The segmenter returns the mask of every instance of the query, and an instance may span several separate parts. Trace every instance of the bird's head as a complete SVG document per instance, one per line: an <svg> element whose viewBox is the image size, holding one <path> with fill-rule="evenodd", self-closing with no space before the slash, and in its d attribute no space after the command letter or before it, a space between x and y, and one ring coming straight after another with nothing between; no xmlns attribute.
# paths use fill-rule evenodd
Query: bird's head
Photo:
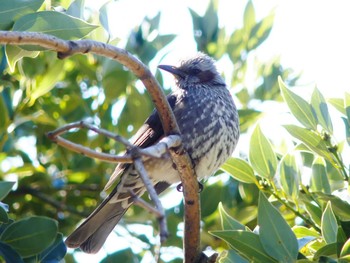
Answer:
<svg viewBox="0 0 350 263"><path fill-rule="evenodd" d="M225 86L225 82L217 71L214 60L207 55L202 53L198 53L193 57L182 61L178 67L174 66L166 65L159 65L158 68L162 69L169 72L173 74L178 84L179 88L186 89L193 87L204 86L202 85L211 86Z"/></svg>

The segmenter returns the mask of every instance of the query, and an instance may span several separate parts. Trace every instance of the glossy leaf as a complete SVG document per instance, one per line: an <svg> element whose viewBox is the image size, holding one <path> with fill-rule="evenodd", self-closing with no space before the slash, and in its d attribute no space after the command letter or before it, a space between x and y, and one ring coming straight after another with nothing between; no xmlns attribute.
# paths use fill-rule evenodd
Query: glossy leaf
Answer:
<svg viewBox="0 0 350 263"><path fill-rule="evenodd" d="M59 12L53 11L42 11L35 13L26 15L17 20L14 25L13 30L16 31L20 31L39 32L52 35L63 39L70 40L79 39L85 36L97 27L82 20Z"/></svg>
<svg viewBox="0 0 350 263"><path fill-rule="evenodd" d="M15 183L16 182L4 181L0 181L0 201L4 199L8 194L11 190Z"/></svg>
<svg viewBox="0 0 350 263"><path fill-rule="evenodd" d="M332 134L333 132L333 127L327 104L325 99L321 93L317 88L315 88L312 95L311 100L311 105L316 115L319 124L326 130L330 133Z"/></svg>
<svg viewBox="0 0 350 263"><path fill-rule="evenodd" d="M349 123L350 121L350 93L345 92L347 93L345 93L344 106L345 110L348 121Z"/></svg>
<svg viewBox="0 0 350 263"><path fill-rule="evenodd" d="M280 179L281 185L284 191L287 195L293 199L296 199L298 195L299 191L299 172L296 163L294 155L290 154L286 154L282 159L280 163Z"/></svg>
<svg viewBox="0 0 350 263"><path fill-rule="evenodd" d="M310 104L302 98L288 89L285 84L279 76L278 82L279 80L279 84L282 94L282 95L289 108L291 112L301 124L310 129L317 130L317 120L315 116L315 114Z"/></svg>
<svg viewBox="0 0 350 263"><path fill-rule="evenodd" d="M345 105L344 103L344 99L340 98L331 98L327 100L329 101L328 102L332 105L340 112L345 115L346 115L346 113L344 105Z"/></svg>
<svg viewBox="0 0 350 263"><path fill-rule="evenodd" d="M238 230L232 230L230 231L211 231L210 233L222 239L227 242L230 247L236 251L242 257L249 260L249 262L265 263L266 262L279 262L268 255L265 251L261 243L258 235L254 233L246 231Z"/></svg>
<svg viewBox="0 0 350 263"><path fill-rule="evenodd" d="M41 252L48 247L53 243L56 237L57 233L57 222L51 219L44 217L40 217L31 217L20 220L13 223L4 230L0 237L1 241L9 245L19 253L22 257L26 257L31 256L37 254Z"/></svg>
<svg viewBox="0 0 350 263"><path fill-rule="evenodd" d="M319 233L311 228L310 229L303 226L294 226L292 229L297 238L309 237L308 236L319 238L318 237L321 235Z"/></svg>
<svg viewBox="0 0 350 263"><path fill-rule="evenodd" d="M322 232L323 237L327 244L329 244L337 242L337 232L338 226L337 221L333 212L332 207L330 202L328 202L326 208L323 213L322 218L321 226Z"/></svg>
<svg viewBox="0 0 350 263"><path fill-rule="evenodd" d="M338 248L341 244L336 243L332 243L324 246L317 250L315 254L314 253L313 261L318 262L321 256L328 257L337 258Z"/></svg>
<svg viewBox="0 0 350 263"><path fill-rule="evenodd" d="M31 1L25 0L1 0L0 11L0 30L9 30L13 24L15 20L27 14L32 13L39 9L42 4L45 0L29 0Z"/></svg>
<svg viewBox="0 0 350 263"><path fill-rule="evenodd" d="M333 159L328 149L326 144L323 140L320 135L314 132L304 128L296 126L297 125L284 125L283 127L295 138L299 140L305 144L310 150L322 156L332 163L334 163Z"/></svg>
<svg viewBox="0 0 350 263"><path fill-rule="evenodd" d="M243 27L245 31L246 34L250 34L250 32L255 24L256 24L255 10L253 5L252 1L248 1L244 11L244 20Z"/></svg>
<svg viewBox="0 0 350 263"><path fill-rule="evenodd" d="M317 200L324 202L324 204L327 204L329 200L330 201L332 205L332 209L335 215L341 220L346 222L350 221L350 204L336 196L327 194L320 192L316 192L318 193L313 193L314 198Z"/></svg>
<svg viewBox="0 0 350 263"><path fill-rule="evenodd" d="M236 252L232 250L228 250L221 253L218 260L218 263L248 263L250 262L240 256Z"/></svg>
<svg viewBox="0 0 350 263"><path fill-rule="evenodd" d="M274 206L270 203L261 191L259 195L258 216L258 221L260 237L261 242L265 250L268 254L276 259L281 262L293 262L297 259L298 251L298 243L295 235L288 224Z"/></svg>
<svg viewBox="0 0 350 263"><path fill-rule="evenodd" d="M14 72L16 63L23 58L26 57L34 58L38 56L39 55L39 51L31 51L25 50L16 46L12 45L7 45L5 48L6 56L11 73L12 72Z"/></svg>
<svg viewBox="0 0 350 263"><path fill-rule="evenodd" d="M257 180L255 177L254 172L251 166L245 161L241 159L231 157L221 166L221 170L222 170L231 175L235 179L244 183L253 183Z"/></svg>
<svg viewBox="0 0 350 263"><path fill-rule="evenodd" d="M349 146L350 146L350 125L349 120L343 117L342 118L342 119L344 123L345 126L346 140Z"/></svg>
<svg viewBox="0 0 350 263"><path fill-rule="evenodd" d="M0 255L3 260L5 260L5 262L13 262L20 263L24 262L20 255L15 251L12 247L5 243L0 241Z"/></svg>
<svg viewBox="0 0 350 263"><path fill-rule="evenodd" d="M245 230L245 226L243 225L235 219L230 216L224 209L222 204L220 201L218 208L221 220L221 225L223 230Z"/></svg>
<svg viewBox="0 0 350 263"><path fill-rule="evenodd" d="M331 192L330 184L327 176L326 165L325 160L321 157L317 157L314 161L312 165L312 172L310 184L310 190L316 192L321 192L325 193L330 194Z"/></svg>
<svg viewBox="0 0 350 263"><path fill-rule="evenodd" d="M340 255L342 257L349 255L350 255L350 237L344 244L341 250Z"/></svg>
<svg viewBox="0 0 350 263"><path fill-rule="evenodd" d="M272 148L271 144L267 138L264 135L261 130L259 125L257 125L251 137L250 144L249 155L249 159L251 164L257 173L261 176L268 179L272 179L276 173L277 165L277 159L275 153Z"/></svg>
<svg viewBox="0 0 350 263"><path fill-rule="evenodd" d="M47 93L54 88L54 87L58 80L62 79L64 75L64 71L63 73L62 68L64 65L64 61L62 60L57 60L56 62L51 65L45 73L45 74L38 82L30 94L30 100L29 105L33 105L36 99Z"/></svg>

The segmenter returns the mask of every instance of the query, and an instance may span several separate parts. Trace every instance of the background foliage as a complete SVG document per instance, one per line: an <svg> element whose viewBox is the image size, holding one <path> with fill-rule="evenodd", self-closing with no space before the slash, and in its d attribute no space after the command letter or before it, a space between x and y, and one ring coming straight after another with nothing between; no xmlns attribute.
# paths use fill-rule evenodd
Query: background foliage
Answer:
<svg viewBox="0 0 350 263"><path fill-rule="evenodd" d="M312 261L343 262L349 261L350 208L347 190L350 166L342 161L342 150L350 145L350 94L346 93L344 98L333 98L326 100L316 87L309 99L290 88L296 84L298 75L280 65L278 58L262 62L255 57L254 52L267 39L272 28L274 12L257 21L252 1L248 1L243 14L243 26L231 32L220 26L217 13L218 1L211 1L203 16L190 9L193 25L193 36L198 49L219 60L225 58L233 69L228 79L239 108L242 139L249 138L250 150L237 149L236 155L241 157L228 160L213 180L207 182L201 195L203 228L202 233L202 249L210 247L221 253L220 262L304 262ZM75 262L71 252L67 254L62 237L73 230L79 221L91 212L103 198L100 192L115 166L87 158L59 147L48 140L45 134L64 124L82 119L129 138L144 121L153 108L152 102L132 74L115 62L89 54L76 56L60 61L54 53L30 46L22 47L2 46L0 56L0 172L1 176L0 197L4 203L0 208L0 254L5 260L19 262L54 262L64 258L68 262ZM127 41L110 39L107 12L108 5L103 6L98 14L90 13L84 16L84 1L52 1L51 5L43 0L3 0L0 9L0 30L11 30L45 32L67 40L85 38L103 41L127 49L147 65L177 36L173 35L160 35L161 13L151 18L145 17L142 23L131 31ZM158 249L156 220L140 208L132 207L118 228L129 244L127 248L108 255L103 262L123 259L123 262L139 262L151 253L155 257ZM160 261L181 262L181 227L183 207L181 203L167 208L168 224L172 235L161 250ZM282 127L288 132L279 140L271 140L276 134L257 123L264 116L257 105L274 101L278 106L287 105L294 119ZM115 142L85 131L68 133L67 139L104 152L117 153L124 150ZM337 143L329 109L330 104L338 110L345 127L346 135ZM151 228L151 235L133 229L135 225ZM254 90L246 85L248 79L256 84ZM132 245L135 236L139 240L137 248ZM247 74L251 66L255 75ZM163 84L161 75L156 74L157 79ZM8 183L15 180L16 184Z"/></svg>

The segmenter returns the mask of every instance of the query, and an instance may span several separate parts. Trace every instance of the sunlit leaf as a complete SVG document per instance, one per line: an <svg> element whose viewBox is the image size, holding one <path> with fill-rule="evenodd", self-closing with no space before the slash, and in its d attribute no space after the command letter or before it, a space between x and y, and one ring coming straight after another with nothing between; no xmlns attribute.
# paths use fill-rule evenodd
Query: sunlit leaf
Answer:
<svg viewBox="0 0 350 263"><path fill-rule="evenodd" d="M346 140L349 146L350 144L350 125L349 120L343 117L342 118L342 119L344 123L345 126Z"/></svg>
<svg viewBox="0 0 350 263"><path fill-rule="evenodd" d="M32 1L24 0L1 0L0 11L0 30L9 30L15 20L27 14L32 13L39 9L39 8L45 0L30 0Z"/></svg>
<svg viewBox="0 0 350 263"><path fill-rule="evenodd" d="M323 96L320 91L316 88L315 88L312 95L311 100L311 105L316 115L319 124L326 130L330 133L332 134L333 132L333 127L327 104L324 97Z"/></svg>
<svg viewBox="0 0 350 263"><path fill-rule="evenodd" d="M245 230L245 226L243 225L235 219L230 216L224 209L222 204L220 201L218 208L220 214L222 229L225 230Z"/></svg>
<svg viewBox="0 0 350 263"><path fill-rule="evenodd" d="M325 205L330 201L332 206L332 210L334 213L340 220L345 221L350 221L350 204L347 202L334 195L327 194L320 192L316 192L318 193L312 193L313 196L316 200L324 202L324 206Z"/></svg>
<svg viewBox="0 0 350 263"><path fill-rule="evenodd" d="M350 237L344 244L341 250L340 255L341 257L345 256L350 255Z"/></svg>
<svg viewBox="0 0 350 263"><path fill-rule="evenodd" d="M282 159L280 163L280 179L282 187L285 193L290 197L294 199L296 199L298 195L299 191L299 172L296 163L294 155L290 154L286 154Z"/></svg>
<svg viewBox="0 0 350 263"><path fill-rule="evenodd" d="M254 233L246 231L238 230L232 230L230 231L211 231L210 233L222 239L227 242L230 247L236 251L238 255L242 256L244 258L249 260L249 262L265 263L266 262L279 262L268 255L265 251L261 243L258 235Z"/></svg>
<svg viewBox="0 0 350 263"><path fill-rule="evenodd" d="M338 248L341 244L336 243L332 243L324 246L317 250L315 254L314 253L313 261L315 262L319 262L320 257L322 256L326 257L337 258Z"/></svg>
<svg viewBox="0 0 350 263"><path fill-rule="evenodd" d="M248 50L252 50L256 48L260 45L266 40L270 33L272 29L273 24L275 15L273 11L271 14L264 18L256 24L255 24L250 33L249 39L248 41L247 48Z"/></svg>
<svg viewBox="0 0 350 263"><path fill-rule="evenodd" d="M222 170L229 174L234 178L239 181L246 183L253 183L257 180L255 177L254 172L251 166L245 161L241 159L230 157L221 167Z"/></svg>
<svg viewBox="0 0 350 263"><path fill-rule="evenodd" d="M35 100L48 92L53 89L58 80L62 79L64 75L64 71L62 71L62 69L64 65L64 61L62 60L56 60L46 72L44 76L41 78L33 89L30 95L30 101L29 103L30 105L34 104Z"/></svg>
<svg viewBox="0 0 350 263"><path fill-rule="evenodd" d="M84 12L85 0L74 0L70 5L66 11L66 14L76 18L83 19L84 17Z"/></svg>
<svg viewBox="0 0 350 263"><path fill-rule="evenodd" d="M328 102L332 105L340 112L345 115L346 115L346 113L344 105L344 99L340 98L331 98L327 100L329 101Z"/></svg>
<svg viewBox="0 0 350 263"><path fill-rule="evenodd" d="M297 238L301 238L310 236L313 237L320 237L320 234L315 230L311 228L310 229L303 226L294 226L292 229Z"/></svg>
<svg viewBox="0 0 350 263"><path fill-rule="evenodd" d="M29 57L34 58L38 56L40 52L38 51L28 51L13 45L7 45L5 48L5 52L9 67L11 72L14 72L16 63L20 60L25 57Z"/></svg>
<svg viewBox="0 0 350 263"><path fill-rule="evenodd" d="M264 135L261 130L259 125L257 125L251 137L249 153L249 160L251 164L257 173L261 176L268 179L272 179L276 173L277 165L277 159L275 153L272 148L271 144L267 138Z"/></svg>
<svg viewBox="0 0 350 263"><path fill-rule="evenodd" d="M250 262L238 255L238 253L232 250L226 250L221 253L218 260L218 263L248 263Z"/></svg>
<svg viewBox="0 0 350 263"><path fill-rule="evenodd" d="M17 20L14 25L13 30L20 31L39 32L55 36L62 39L71 40L79 39L85 36L97 27L82 20L59 12L53 11L43 11L30 14L26 15ZM28 50L42 50L44 49L36 46L21 46Z"/></svg>
<svg viewBox="0 0 350 263"><path fill-rule="evenodd" d="M260 192L259 197L258 215L259 233L260 238L262 245L268 254L276 259L281 262L293 262L296 260L298 253L298 243L295 235L287 223L282 216L272 204L270 203L262 192Z"/></svg>
<svg viewBox="0 0 350 263"><path fill-rule="evenodd" d="M293 115L295 116L297 120L307 128L315 130L317 130L317 120L315 116L315 114L310 104L301 97L291 91L287 88L285 84L279 76L278 82L279 80L279 85L284 99Z"/></svg>
<svg viewBox="0 0 350 263"><path fill-rule="evenodd" d="M350 93L345 92L347 93L345 93L344 106L347 117L349 124L350 122Z"/></svg>
<svg viewBox="0 0 350 263"><path fill-rule="evenodd" d="M334 162L332 156L329 151L325 142L320 135L310 130L294 125L284 125L283 127L295 138L299 140L305 144L310 150L316 153L325 158L333 164Z"/></svg>
<svg viewBox="0 0 350 263"><path fill-rule="evenodd" d="M323 237L327 244L335 243L337 240L337 232L338 226L337 221L333 212L332 207L330 202L328 202L326 208L323 213L322 218L321 226L322 232Z"/></svg>
<svg viewBox="0 0 350 263"><path fill-rule="evenodd" d="M246 33L246 34L250 34L250 32L253 27L256 23L255 10L252 1L248 1L244 11L244 17L243 27Z"/></svg>
<svg viewBox="0 0 350 263"><path fill-rule="evenodd" d="M0 239L3 242L9 245L17 251L21 256L26 257L31 256L37 254L41 252L48 247L53 243L56 237L57 233L57 222L51 219L44 217L31 217L22 219L13 223L5 229L5 231L1 234Z"/></svg>
<svg viewBox="0 0 350 263"><path fill-rule="evenodd" d="M310 184L310 190L316 192L323 192L329 194L331 193L331 190L329 181L327 175L326 168L326 164L323 158L321 157L317 157L314 161L312 167L312 172Z"/></svg>
<svg viewBox="0 0 350 263"><path fill-rule="evenodd" d="M244 132L254 124L262 114L261 112L256 110L250 109L240 109L238 110L240 125L240 130L242 133Z"/></svg>

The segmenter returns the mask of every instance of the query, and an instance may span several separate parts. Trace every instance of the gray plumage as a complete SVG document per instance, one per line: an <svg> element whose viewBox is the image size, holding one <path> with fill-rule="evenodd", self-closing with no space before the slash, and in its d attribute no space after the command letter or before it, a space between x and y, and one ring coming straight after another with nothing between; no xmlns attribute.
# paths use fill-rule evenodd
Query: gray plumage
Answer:
<svg viewBox="0 0 350 263"><path fill-rule="evenodd" d="M199 52L196 56L182 62L179 67L162 65L158 67L175 75L176 87L172 94L167 97L180 129L184 146L192 160L198 179L206 178L214 173L227 159L232 153L237 143L239 136L239 121L236 107L224 81L217 71L213 60L208 56ZM68 247L76 248L80 247L84 252L95 253L99 251L108 236L132 203L131 190L140 197L145 191L142 181L132 165L121 164L117 166L105 188L109 188L120 178L119 183L108 196L95 210L65 241ZM179 176L172 163L170 156L164 159L151 159L145 163L145 167L151 180L154 184L156 190L159 194L172 184L180 181ZM164 133L157 111L153 112L136 134L134 144L140 147L144 148L154 144L164 137Z"/></svg>

